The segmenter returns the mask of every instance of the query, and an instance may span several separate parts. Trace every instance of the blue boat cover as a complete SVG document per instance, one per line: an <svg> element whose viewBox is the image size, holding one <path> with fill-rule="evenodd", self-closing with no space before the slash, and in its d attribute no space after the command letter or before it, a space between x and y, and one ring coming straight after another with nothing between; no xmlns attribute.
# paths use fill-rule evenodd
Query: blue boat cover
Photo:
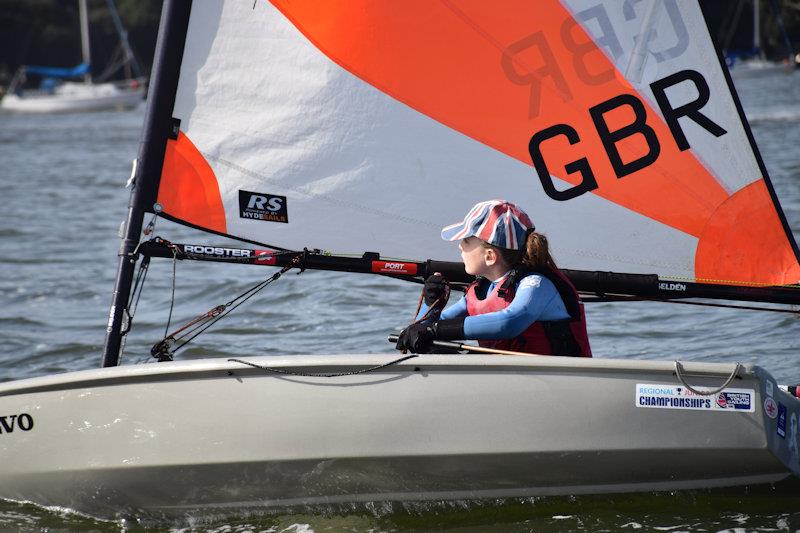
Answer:
<svg viewBox="0 0 800 533"><path fill-rule="evenodd" d="M91 66L87 63L83 63L71 68L46 67L42 66L28 65L25 66L26 73L32 74L36 74L53 78L72 78L81 76L89 72Z"/></svg>

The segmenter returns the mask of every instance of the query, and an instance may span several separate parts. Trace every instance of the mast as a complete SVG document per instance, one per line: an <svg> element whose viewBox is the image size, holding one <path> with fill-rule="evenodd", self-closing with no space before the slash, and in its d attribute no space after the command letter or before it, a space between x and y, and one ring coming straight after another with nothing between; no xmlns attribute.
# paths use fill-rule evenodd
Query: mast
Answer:
<svg viewBox="0 0 800 533"><path fill-rule="evenodd" d="M145 212L151 209L160 177L166 143L171 129L171 120L191 6L191 2L184 0L166 0L162 10L156 51L143 132L141 139L128 209L128 213L120 249L118 270L109 315L102 366L116 366L119 362L122 340L128 329L126 312L137 257L133 254L139 242Z"/></svg>
<svg viewBox="0 0 800 533"><path fill-rule="evenodd" d="M753 48L757 55L760 59L764 59L764 54L760 44L761 43L760 32L760 0L754 0L753 27Z"/></svg>
<svg viewBox="0 0 800 533"><path fill-rule="evenodd" d="M84 75L84 79L85 83L92 83L91 66L91 56L90 49L89 28L88 19L87 0L79 0L80 23L81 29L81 38L83 63L90 66L89 70Z"/></svg>
<svg viewBox="0 0 800 533"><path fill-rule="evenodd" d="M121 21L120 17L113 0L107 0L107 5L120 40L126 60L126 64L133 72L134 78L142 78L142 71L134 55L128 40L128 33Z"/></svg>
<svg viewBox="0 0 800 533"><path fill-rule="evenodd" d="M770 5L772 13L776 20L779 27L783 42L786 56L787 64L790 65L794 63L794 51L783 20L780 6L777 0L771 0Z"/></svg>

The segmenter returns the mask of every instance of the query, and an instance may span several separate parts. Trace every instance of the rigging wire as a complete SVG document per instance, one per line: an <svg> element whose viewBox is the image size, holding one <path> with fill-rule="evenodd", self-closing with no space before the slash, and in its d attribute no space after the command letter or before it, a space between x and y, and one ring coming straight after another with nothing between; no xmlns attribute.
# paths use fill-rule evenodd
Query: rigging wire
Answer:
<svg viewBox="0 0 800 533"><path fill-rule="evenodd" d="M175 300L176 280L177 251L177 247L176 247L170 243L170 248L173 254L172 267L171 297L170 302L170 307L166 324L164 336L167 337L169 330L173 313Z"/></svg>
<svg viewBox="0 0 800 533"><path fill-rule="evenodd" d="M205 313L197 316L173 332L168 334L169 323L164 338L154 345L151 349L151 354L160 361L169 361L173 359L174 353L185 346L195 338L276 280L289 270L296 267L300 267L300 273L305 271L304 261L309 252L305 248L303 252L289 252L296 256L285 266L268 278L256 284L226 303L216 306ZM174 303L174 290L173 292L173 305Z"/></svg>
<svg viewBox="0 0 800 533"><path fill-rule="evenodd" d="M129 312L129 316L132 320L139 302L149 267L150 260L150 256L144 256L140 264L126 310ZM157 203L154 207L156 207L155 213L143 231L143 235L149 235L154 231L156 222L160 212L160 207ZM133 252L129 256L132 261L138 260L139 251L142 241L140 240ZM123 334L128 332L130 328L130 323L128 328ZM173 256L176 252L173 246Z"/></svg>
<svg viewBox="0 0 800 533"><path fill-rule="evenodd" d="M597 295L594 293L582 293L581 300L586 303L618 302L639 301L644 301L664 303L690 305L723 308L773 312L794 314L800 316L800 311L793 306L791 309L781 309L775 308L740 305L704 302L670 299L664 299L612 294Z"/></svg>
<svg viewBox="0 0 800 533"><path fill-rule="evenodd" d="M126 310L129 322L128 321L127 328L121 333L125 334L129 332L132 320L137 310L138 306L149 269L150 260L150 256L144 256L139 266Z"/></svg>
<svg viewBox="0 0 800 533"><path fill-rule="evenodd" d="M132 326L133 319L137 309L144 287L149 268L151 256L144 255L139 265L132 289L126 306L124 310L123 321L123 327L120 332L121 336L120 358L124 352L127 336ZM156 203L154 206L154 215L143 230L143 235L149 235L153 233L158 217L162 210L160 204ZM135 249L129 254L129 259L133 262L138 261L139 250L143 242L140 240ZM172 248L174 260L177 256L177 250L174 246ZM173 271L173 302L174 300L174 269Z"/></svg>
<svg viewBox="0 0 800 533"><path fill-rule="evenodd" d="M149 268L150 260L150 256L145 256L139 265L133 287L130 294L129 299L123 313L123 320L120 332L121 336L120 359L123 355L127 338L127 334L130 330L132 326L133 318L136 312L143 289Z"/></svg>

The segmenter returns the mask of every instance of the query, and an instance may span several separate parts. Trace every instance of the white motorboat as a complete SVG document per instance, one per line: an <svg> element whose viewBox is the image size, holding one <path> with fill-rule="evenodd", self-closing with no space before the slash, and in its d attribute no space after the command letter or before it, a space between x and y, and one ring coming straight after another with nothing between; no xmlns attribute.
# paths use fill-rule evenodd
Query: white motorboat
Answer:
<svg viewBox="0 0 800 533"><path fill-rule="evenodd" d="M664 362L516 355L314 355L175 361L187 344L290 269L336 270L417 281L441 271L455 284L470 282L453 248L437 232L477 201L502 195L512 197L550 238L559 264L588 300L733 301L793 305L800 303L798 252L724 65L718 58L697 2L560 1L493 3L303 2L283 0L256 3L166 0L140 151L130 179L132 190L102 362L105 368L0 383L0 496L107 516L184 513L191 510L384 500L450 499L685 489L772 482L800 472L797 398L758 365L696 362L664 345ZM259 265L270 273L265 281L154 341L152 365L122 365L125 334L130 330L151 259ZM172 242L153 233L160 218L253 244L252 248Z"/></svg>

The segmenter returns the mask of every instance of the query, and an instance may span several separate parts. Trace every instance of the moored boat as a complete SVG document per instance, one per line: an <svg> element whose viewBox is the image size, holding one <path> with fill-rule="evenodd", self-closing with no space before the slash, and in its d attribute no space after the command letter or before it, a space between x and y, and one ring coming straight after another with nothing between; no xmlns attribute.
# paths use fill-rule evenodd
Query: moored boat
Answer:
<svg viewBox="0 0 800 533"><path fill-rule="evenodd" d="M19 113L59 113L133 109L141 104L145 96L146 80L128 42L127 35L112 0L106 0L120 40L119 61L108 66L99 79L94 79L92 65L87 0L79 0L80 21L83 62L73 68L60 68L24 65L17 71L6 92L0 99L0 111ZM40 89L24 88L30 77L39 77ZM108 81L109 77L122 67L126 75L124 80Z"/></svg>
<svg viewBox="0 0 800 533"><path fill-rule="evenodd" d="M121 83L113 83L89 84L70 82L64 82L52 90L42 91L25 91L24 95L19 95L12 93L5 95L0 103L2 109L9 112L30 113L50 113L134 109L142 103L145 93L145 85L136 80Z"/></svg>

